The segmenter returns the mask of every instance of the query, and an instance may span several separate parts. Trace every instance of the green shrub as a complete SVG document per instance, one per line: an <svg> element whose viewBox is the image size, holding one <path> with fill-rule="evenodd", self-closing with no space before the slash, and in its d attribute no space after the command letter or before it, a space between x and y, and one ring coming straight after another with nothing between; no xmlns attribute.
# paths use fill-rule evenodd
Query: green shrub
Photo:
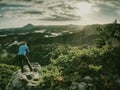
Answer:
<svg viewBox="0 0 120 90"><path fill-rule="evenodd" d="M4 64L0 64L0 88L3 90L5 89L5 87L8 83L11 78L13 73L17 70L18 70L18 67L11 65Z"/></svg>

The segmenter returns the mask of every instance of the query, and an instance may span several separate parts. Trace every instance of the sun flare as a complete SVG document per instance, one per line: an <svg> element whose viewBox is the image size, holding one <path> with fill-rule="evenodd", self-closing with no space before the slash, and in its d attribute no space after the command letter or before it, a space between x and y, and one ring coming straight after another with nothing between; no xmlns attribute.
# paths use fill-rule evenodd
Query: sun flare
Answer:
<svg viewBox="0 0 120 90"><path fill-rule="evenodd" d="M91 13L92 13L92 5L90 3L86 2L81 2L76 4L77 10L76 11L76 15L78 15L82 16L87 15Z"/></svg>

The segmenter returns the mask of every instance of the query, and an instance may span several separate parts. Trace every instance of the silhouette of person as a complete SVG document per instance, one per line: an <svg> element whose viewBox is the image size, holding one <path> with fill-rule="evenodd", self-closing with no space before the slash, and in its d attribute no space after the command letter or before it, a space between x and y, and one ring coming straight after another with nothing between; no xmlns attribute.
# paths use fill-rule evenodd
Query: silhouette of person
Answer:
<svg viewBox="0 0 120 90"><path fill-rule="evenodd" d="M27 47L27 42L26 41L22 41L21 45L19 46L18 53L19 60L21 69L22 74L24 71L24 69L23 66L24 68L23 61L25 61L29 67L30 71L32 71L31 63L30 63L29 59L26 54L30 52L28 46Z"/></svg>

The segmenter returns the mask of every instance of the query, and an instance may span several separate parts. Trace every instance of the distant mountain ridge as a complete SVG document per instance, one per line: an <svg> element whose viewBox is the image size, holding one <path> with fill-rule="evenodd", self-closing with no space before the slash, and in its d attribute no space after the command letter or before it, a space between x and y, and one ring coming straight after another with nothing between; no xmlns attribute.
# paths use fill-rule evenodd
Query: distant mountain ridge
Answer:
<svg viewBox="0 0 120 90"><path fill-rule="evenodd" d="M0 35L7 35L5 34L10 35L12 34L10 33L14 34L23 33L32 33L36 31L37 29L37 31L40 30L38 31L45 29L43 30L47 30L47 32L55 32L70 31L75 31L73 30L78 31L79 31L83 29L83 26L71 25L47 25L49 26L39 25L35 26L32 24L28 24L20 28L14 28L0 29Z"/></svg>
<svg viewBox="0 0 120 90"><path fill-rule="evenodd" d="M40 41L40 43L60 43L65 44L78 45L87 44L91 44L94 39L95 39L98 27L99 28L104 28L113 24L105 24L101 25L101 24L88 25L84 26L74 25L64 25L60 26L62 25L50 26L52 25L48 26L39 26L41 25L35 26L31 24L28 24L23 27L19 28L5 29L0 29L0 39L1 43L5 42L3 43L13 42L17 40L18 41L22 40L23 36L27 41L37 42ZM120 28L120 24L116 24L118 28L119 26ZM2 40L3 36L5 40L6 38L6 41L4 41ZM8 37L12 39L10 41L8 38ZM21 37L18 36L21 35Z"/></svg>
<svg viewBox="0 0 120 90"><path fill-rule="evenodd" d="M8 34L12 35L10 33L18 34L19 33L27 33L25 32L31 33L35 31L36 30L43 30L43 29L55 31L56 29L58 31L59 28L59 32L62 31L68 30L71 31L79 31L83 30L84 31L88 33L86 34L92 34L96 32L96 28L101 27L103 27L111 25L111 23L105 24L100 24L86 25L85 26L79 25L47 25L49 26L39 25L35 26L35 25L29 23L29 24L26 25L22 27L18 28L14 28L0 29L0 35ZM119 25L120 25L120 24L116 24Z"/></svg>

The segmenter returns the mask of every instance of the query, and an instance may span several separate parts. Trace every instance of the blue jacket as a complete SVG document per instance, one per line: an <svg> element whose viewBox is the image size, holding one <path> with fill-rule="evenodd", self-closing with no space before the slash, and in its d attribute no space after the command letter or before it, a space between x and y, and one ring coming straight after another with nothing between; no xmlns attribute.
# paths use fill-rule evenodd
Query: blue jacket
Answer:
<svg viewBox="0 0 120 90"><path fill-rule="evenodd" d="M29 49L27 45L21 45L19 48L18 55L26 55L27 51L29 53L30 52Z"/></svg>

